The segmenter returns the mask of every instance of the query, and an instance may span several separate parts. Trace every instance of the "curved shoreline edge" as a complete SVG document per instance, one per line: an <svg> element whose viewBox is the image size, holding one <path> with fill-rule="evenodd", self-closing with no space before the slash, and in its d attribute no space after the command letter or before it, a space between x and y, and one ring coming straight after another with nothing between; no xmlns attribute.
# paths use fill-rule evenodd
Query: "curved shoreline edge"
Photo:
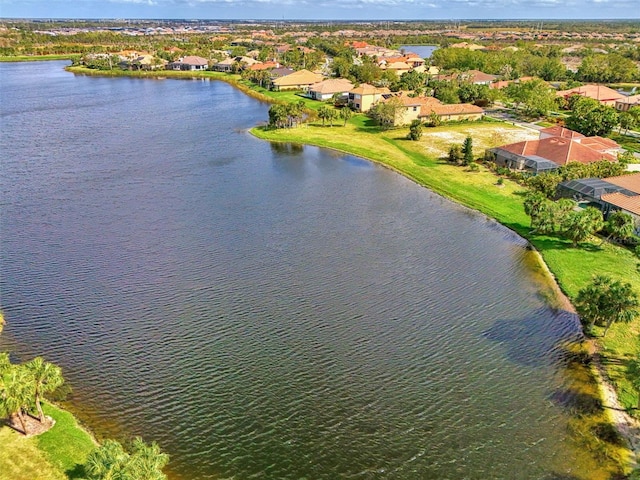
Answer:
<svg viewBox="0 0 640 480"><path fill-rule="evenodd" d="M499 223L522 238L533 247L541 267L546 271L551 286L561 304L565 306L567 310L575 312L567 294L540 252L534 246L529 239L520 232L490 214L466 203L461 199L450 195L431 184L426 184L418 178L400 168L375 158L336 146L287 139L281 141L302 144L332 149L344 154L356 156L388 168L439 195L455 203L479 213L490 219ZM628 444L634 457L633 467L640 453L640 440L638 436L640 426L638 421L626 413L621 406L616 392L607 374L598 352L592 350L591 355L593 359L593 371L598 384L605 409L609 412L611 423ZM255 99L267 103L282 103L282 102L254 90L239 82L239 76L230 77L229 75L215 72L198 73L190 72L119 72L99 71L78 67L67 66L66 70L75 74L91 76L112 77L126 77L156 79L202 79L223 81ZM248 130L254 137L272 142L280 142L280 140L265 137L257 127ZM593 350L595 344L594 340L589 340Z"/></svg>

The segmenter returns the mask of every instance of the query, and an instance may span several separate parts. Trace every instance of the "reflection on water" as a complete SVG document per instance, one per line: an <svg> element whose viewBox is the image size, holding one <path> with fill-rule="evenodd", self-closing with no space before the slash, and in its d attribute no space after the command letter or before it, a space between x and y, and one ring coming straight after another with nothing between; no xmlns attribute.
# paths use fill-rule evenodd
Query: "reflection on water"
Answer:
<svg viewBox="0 0 640 480"><path fill-rule="evenodd" d="M575 445L567 432L572 419L555 394L575 388L574 376L568 375L564 348L579 332L574 316L547 307L533 278L524 242L491 221L452 204L388 170L335 152L288 144L269 145L241 132L267 116L267 107L222 83L159 81L79 77L59 72L60 63L0 65L3 87L1 149L13 153L2 163L2 300L9 323L1 341L23 359L38 353L61 365L75 390L69 406L102 437L138 435L157 440L170 455L173 476L188 479L225 478L478 478L559 478L569 475L586 480L598 472L597 460Z"/></svg>

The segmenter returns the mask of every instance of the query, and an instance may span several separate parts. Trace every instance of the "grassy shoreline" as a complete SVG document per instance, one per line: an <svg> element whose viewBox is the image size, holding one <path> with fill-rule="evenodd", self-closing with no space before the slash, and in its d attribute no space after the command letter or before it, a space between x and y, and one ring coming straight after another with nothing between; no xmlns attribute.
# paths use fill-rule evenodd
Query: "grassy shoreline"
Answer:
<svg viewBox="0 0 640 480"><path fill-rule="evenodd" d="M37 436L26 437L6 426L0 426L0 443L3 447L0 451L0 472L7 473L12 480L32 480L36 477L40 480L51 480L80 479L84 477L82 467L90 452L94 449L97 443L89 431L82 427L71 413L53 404L47 402L43 406L45 414L53 418L56 423L50 430Z"/></svg>
<svg viewBox="0 0 640 480"><path fill-rule="evenodd" d="M414 142L405 140L408 129L382 131L362 115L357 115L344 126L324 127L316 123L291 129L272 130L257 126L250 131L253 135L267 141L314 145L365 158L395 171L443 196L492 218L529 241L539 253L554 282L563 294L571 300L595 273L606 273L614 278L632 282L634 288L640 292L640 277L635 268L636 260L632 252L620 247L595 241L581 248L572 248L569 242L553 237L530 234L529 220L524 212L522 187L506 178L500 186L496 182L496 176L483 167L477 172L471 172L439 160L439 156L425 146L425 140ZM623 406L629 408L636 403L636 395L623 373L625 362L640 352L636 339L640 331L640 326L638 322L627 325L614 325L607 337L590 340L584 348L590 351L599 350L608 379L614 387ZM68 71L75 74L116 77L198 79L204 78L223 81L264 102L279 103L302 99L291 92L271 92L252 86L236 75L213 72L156 72L98 71L80 67L67 67ZM628 466L631 453L622 445L613 445L606 455L609 463ZM426 130L434 135L430 139L453 132L462 134L467 125L455 124ZM304 100L310 109L316 109L323 103ZM590 431L593 425L586 424L581 427ZM596 376L592 366L590 375ZM609 418L610 425L616 423Z"/></svg>

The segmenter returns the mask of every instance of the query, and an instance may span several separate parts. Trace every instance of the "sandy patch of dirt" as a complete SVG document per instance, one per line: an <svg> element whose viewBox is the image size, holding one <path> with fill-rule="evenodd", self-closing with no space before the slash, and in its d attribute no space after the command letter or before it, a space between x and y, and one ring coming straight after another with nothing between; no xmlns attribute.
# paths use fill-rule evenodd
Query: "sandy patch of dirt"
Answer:
<svg viewBox="0 0 640 480"><path fill-rule="evenodd" d="M38 419L26 414L24 417L27 433L26 437L37 436L47 431L55 425L55 420L48 416L45 416L45 420L41 424ZM19 420L15 415L6 420L7 426L19 432L24 434L21 422Z"/></svg>

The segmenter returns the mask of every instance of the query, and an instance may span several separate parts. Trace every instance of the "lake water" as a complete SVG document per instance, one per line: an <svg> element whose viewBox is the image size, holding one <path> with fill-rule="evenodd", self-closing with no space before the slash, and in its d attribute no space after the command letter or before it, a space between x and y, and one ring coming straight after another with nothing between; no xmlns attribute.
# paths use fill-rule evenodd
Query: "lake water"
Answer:
<svg viewBox="0 0 640 480"><path fill-rule="evenodd" d="M422 58L426 59L430 58L432 54L435 50L439 48L438 46L428 45L403 45L398 48L407 52L412 52L418 54Z"/></svg>
<svg viewBox="0 0 640 480"><path fill-rule="evenodd" d="M83 77L62 71L63 62L0 64L2 132L1 292L8 324L0 343L22 361L39 354L62 366L74 393L66 404L101 437L126 438L136 434L158 442L170 456L173 479L384 479L593 478L598 463L577 447L568 432L569 413L557 399L574 387L562 344L580 334L575 316L551 309L541 297L524 242L505 228L439 197L391 171L363 160L315 148L268 144L252 137L246 129L267 118L267 106L220 82Z"/></svg>

